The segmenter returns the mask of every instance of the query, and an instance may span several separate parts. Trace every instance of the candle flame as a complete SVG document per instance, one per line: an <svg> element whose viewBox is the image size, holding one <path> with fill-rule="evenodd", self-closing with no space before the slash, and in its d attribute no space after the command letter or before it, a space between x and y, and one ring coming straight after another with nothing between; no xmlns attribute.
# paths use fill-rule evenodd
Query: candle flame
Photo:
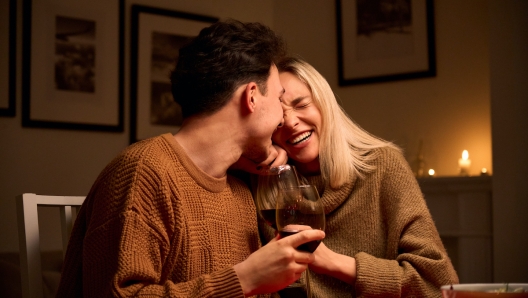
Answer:
<svg viewBox="0 0 528 298"><path fill-rule="evenodd" d="M462 157L463 160L468 160L469 156L469 154L467 150L463 150Z"/></svg>
<svg viewBox="0 0 528 298"><path fill-rule="evenodd" d="M428 173L430 176L434 176L435 172L434 169L429 169Z"/></svg>

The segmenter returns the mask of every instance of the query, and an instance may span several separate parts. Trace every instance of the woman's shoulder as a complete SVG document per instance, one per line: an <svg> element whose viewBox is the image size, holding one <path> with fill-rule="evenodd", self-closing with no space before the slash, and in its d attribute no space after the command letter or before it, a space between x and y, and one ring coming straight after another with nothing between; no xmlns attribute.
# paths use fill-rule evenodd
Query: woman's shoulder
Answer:
<svg viewBox="0 0 528 298"><path fill-rule="evenodd" d="M391 176L395 173L412 173L410 166L403 153L402 150L396 147L387 146L374 149L372 152L375 156L373 160L373 164L376 168L376 172L388 173L392 173Z"/></svg>
<svg viewBox="0 0 528 298"><path fill-rule="evenodd" d="M372 152L375 156L378 163L380 162L397 161L405 161L405 159L401 149L397 147L389 146L383 146L385 147L381 147L373 149Z"/></svg>

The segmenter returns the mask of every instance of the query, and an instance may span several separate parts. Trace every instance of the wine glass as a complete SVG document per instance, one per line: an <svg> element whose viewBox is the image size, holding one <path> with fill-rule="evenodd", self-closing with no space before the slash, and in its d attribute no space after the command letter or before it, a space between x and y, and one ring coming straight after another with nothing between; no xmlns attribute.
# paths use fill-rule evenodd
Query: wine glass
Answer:
<svg viewBox="0 0 528 298"><path fill-rule="evenodd" d="M256 194L256 207L259 215L269 226L276 230L277 230L275 216L276 218L276 211L277 197L281 194L279 190L286 188L290 188L299 186L299 179L295 167L287 164L279 166L273 167L263 172L258 178L258 182Z"/></svg>
<svg viewBox="0 0 528 298"><path fill-rule="evenodd" d="M261 173L258 178L257 188L255 198L257 211L260 217L272 228L277 230L276 219L276 212L277 200L279 196L283 195L282 189L286 189L298 187L300 184L299 177L294 166L286 164L279 166L273 167ZM279 297L306 297L306 292L305 287L299 280L278 291Z"/></svg>
<svg viewBox="0 0 528 298"><path fill-rule="evenodd" d="M317 190L314 185L300 185L281 189L281 195L277 196L276 219L277 229L281 237L286 237L307 229L314 229L325 230L325 216L324 209ZM318 240L302 244L296 249L313 253L322 241ZM305 277L306 281L306 289L307 297L311 297L309 271L307 268Z"/></svg>

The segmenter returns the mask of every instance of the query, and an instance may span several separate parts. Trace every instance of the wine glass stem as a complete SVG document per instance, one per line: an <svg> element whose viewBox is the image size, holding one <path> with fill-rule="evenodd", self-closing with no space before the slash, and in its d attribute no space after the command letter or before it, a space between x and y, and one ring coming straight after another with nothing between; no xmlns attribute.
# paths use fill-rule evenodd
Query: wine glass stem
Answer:
<svg viewBox="0 0 528 298"><path fill-rule="evenodd" d="M309 269L308 267L305 271L306 289L307 298L312 298L311 288L310 281L310 276Z"/></svg>

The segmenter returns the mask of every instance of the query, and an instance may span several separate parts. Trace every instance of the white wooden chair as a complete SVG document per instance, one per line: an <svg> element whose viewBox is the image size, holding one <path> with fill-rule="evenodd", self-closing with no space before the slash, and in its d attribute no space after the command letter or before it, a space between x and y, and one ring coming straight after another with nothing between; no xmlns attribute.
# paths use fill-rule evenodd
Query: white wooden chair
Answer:
<svg viewBox="0 0 528 298"><path fill-rule="evenodd" d="M20 258L20 267L23 297L28 298L43 297L40 246L38 216L37 206L55 206L60 208L61 223L62 231L63 254L65 254L68 242L73 225L72 212L72 206L78 210L86 197L80 196L49 196L26 193L16 197L19 238Z"/></svg>

